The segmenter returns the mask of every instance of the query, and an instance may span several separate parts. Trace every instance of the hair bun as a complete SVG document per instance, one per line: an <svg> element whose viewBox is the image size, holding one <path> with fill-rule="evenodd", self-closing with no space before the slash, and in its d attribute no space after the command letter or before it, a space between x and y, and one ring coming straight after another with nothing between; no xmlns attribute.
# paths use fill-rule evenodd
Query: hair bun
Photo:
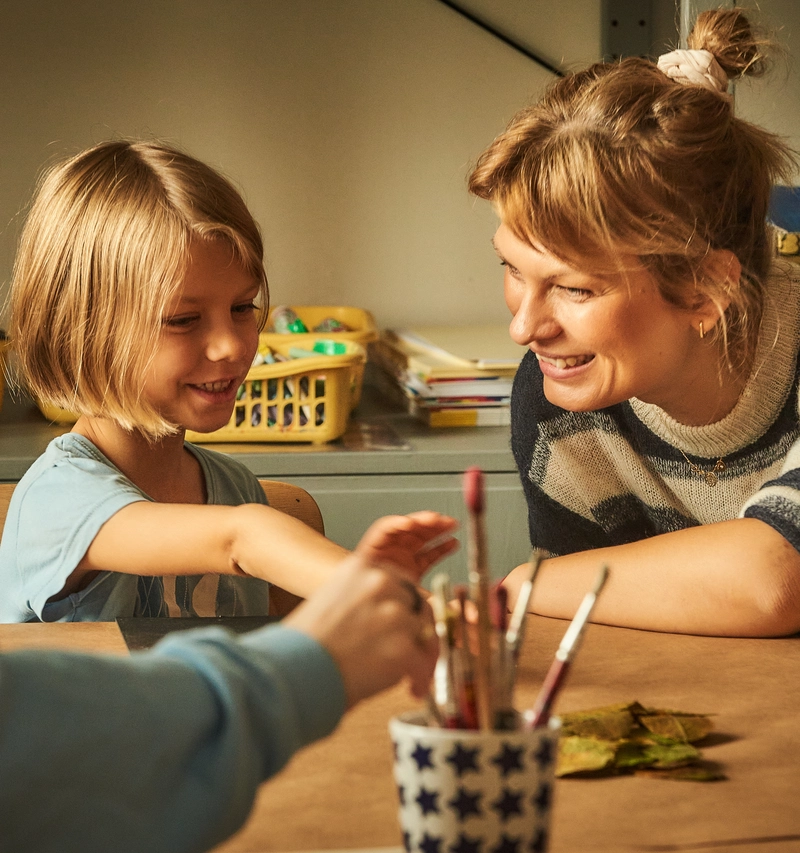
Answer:
<svg viewBox="0 0 800 853"><path fill-rule="evenodd" d="M700 13L688 38L689 49L709 51L730 80L744 75L755 76L763 74L768 67L767 52L770 45L769 41L755 31L746 15L739 8L721 8Z"/></svg>

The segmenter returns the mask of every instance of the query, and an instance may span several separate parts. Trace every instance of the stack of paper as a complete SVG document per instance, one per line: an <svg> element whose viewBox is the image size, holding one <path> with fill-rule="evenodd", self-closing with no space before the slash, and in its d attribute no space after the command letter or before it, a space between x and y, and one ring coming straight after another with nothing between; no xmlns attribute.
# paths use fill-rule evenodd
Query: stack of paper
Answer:
<svg viewBox="0 0 800 853"><path fill-rule="evenodd" d="M513 378L525 350L511 342L506 325L482 325L478 326L429 326L406 329L385 330L375 344L371 345L371 358L385 373L384 388L395 397L399 397L411 412L432 426L472 426L507 425L510 421L510 397Z"/></svg>

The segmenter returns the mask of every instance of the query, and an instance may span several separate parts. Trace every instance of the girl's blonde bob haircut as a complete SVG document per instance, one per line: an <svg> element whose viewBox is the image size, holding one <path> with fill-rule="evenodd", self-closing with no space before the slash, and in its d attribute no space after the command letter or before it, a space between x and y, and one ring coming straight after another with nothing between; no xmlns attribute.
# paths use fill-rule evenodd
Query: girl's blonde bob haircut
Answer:
<svg viewBox="0 0 800 853"><path fill-rule="evenodd" d="M673 81L648 59L632 58L613 63L598 64L556 82L538 103L518 113L501 136L482 154L468 181L471 193L492 201L505 224L522 240L545 249L571 265L603 274L619 274L624 256L633 257L652 274L665 300L689 311L710 300L718 307L721 319L713 331L723 337L729 362L745 368L756 340L765 297L765 280L776 248L766 220L772 184L791 177L792 157L783 140L735 116L729 95ZM764 40L755 35L741 9L721 9L700 14L688 42L691 49L709 49L730 79L763 71L765 63ZM743 271L738 281L725 280L711 259L717 249L734 253Z"/></svg>
<svg viewBox="0 0 800 853"><path fill-rule="evenodd" d="M222 240L231 248L232 258L259 282L263 324L269 299L260 231L239 193L227 179L197 160L169 146L152 142L114 141L102 143L50 169L42 179L23 230L12 281L10 336L21 379L38 401L80 414L110 419L128 430L138 430L153 440L176 431L142 396L143 381L158 344L164 310L183 283L193 240Z"/></svg>

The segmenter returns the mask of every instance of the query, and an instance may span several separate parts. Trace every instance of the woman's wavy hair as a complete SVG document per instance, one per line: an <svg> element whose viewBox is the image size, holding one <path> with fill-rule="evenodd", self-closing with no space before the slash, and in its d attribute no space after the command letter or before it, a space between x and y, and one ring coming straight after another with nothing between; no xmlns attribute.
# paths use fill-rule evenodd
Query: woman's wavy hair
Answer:
<svg viewBox="0 0 800 853"><path fill-rule="evenodd" d="M666 301L689 310L708 298L719 307L722 320L714 329L724 340L729 359L744 367L755 345L765 298L765 282L775 244L766 218L772 185L792 177L793 154L779 137L734 116L730 96L697 86L680 84L663 74L655 63L641 58L629 58L613 63L601 63L557 81L539 102L519 112L479 159L469 178L470 192L493 202L504 223L523 241L540 246L571 265L604 273L620 272L621 255L634 256L654 277ZM755 33L741 8L706 11L697 18L688 47L709 50L730 79L764 73L768 41ZM707 256L714 250L730 250L742 265L740 281L718 281Z"/></svg>
<svg viewBox="0 0 800 853"><path fill-rule="evenodd" d="M109 141L98 145L48 170L41 180L22 233L12 280L10 337L21 380L40 402L90 416L109 418L128 430L138 430L153 440L176 430L142 396L143 381L157 347L163 313L183 282L193 240L222 240L230 247L234 258L260 285L262 323L266 315L268 292L260 231L239 193L225 177L187 154L161 143L136 141Z"/></svg>

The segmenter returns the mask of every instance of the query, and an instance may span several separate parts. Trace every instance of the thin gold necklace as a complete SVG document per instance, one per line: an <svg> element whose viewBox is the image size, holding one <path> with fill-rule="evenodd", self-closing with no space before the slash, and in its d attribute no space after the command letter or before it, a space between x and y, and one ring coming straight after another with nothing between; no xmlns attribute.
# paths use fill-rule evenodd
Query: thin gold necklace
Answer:
<svg viewBox="0 0 800 853"><path fill-rule="evenodd" d="M718 482L718 475L726 470L726 466L722 458L718 458L712 470L708 471L693 463L683 451L679 449L679 451L689 465L693 474L703 479L708 486L715 487Z"/></svg>

